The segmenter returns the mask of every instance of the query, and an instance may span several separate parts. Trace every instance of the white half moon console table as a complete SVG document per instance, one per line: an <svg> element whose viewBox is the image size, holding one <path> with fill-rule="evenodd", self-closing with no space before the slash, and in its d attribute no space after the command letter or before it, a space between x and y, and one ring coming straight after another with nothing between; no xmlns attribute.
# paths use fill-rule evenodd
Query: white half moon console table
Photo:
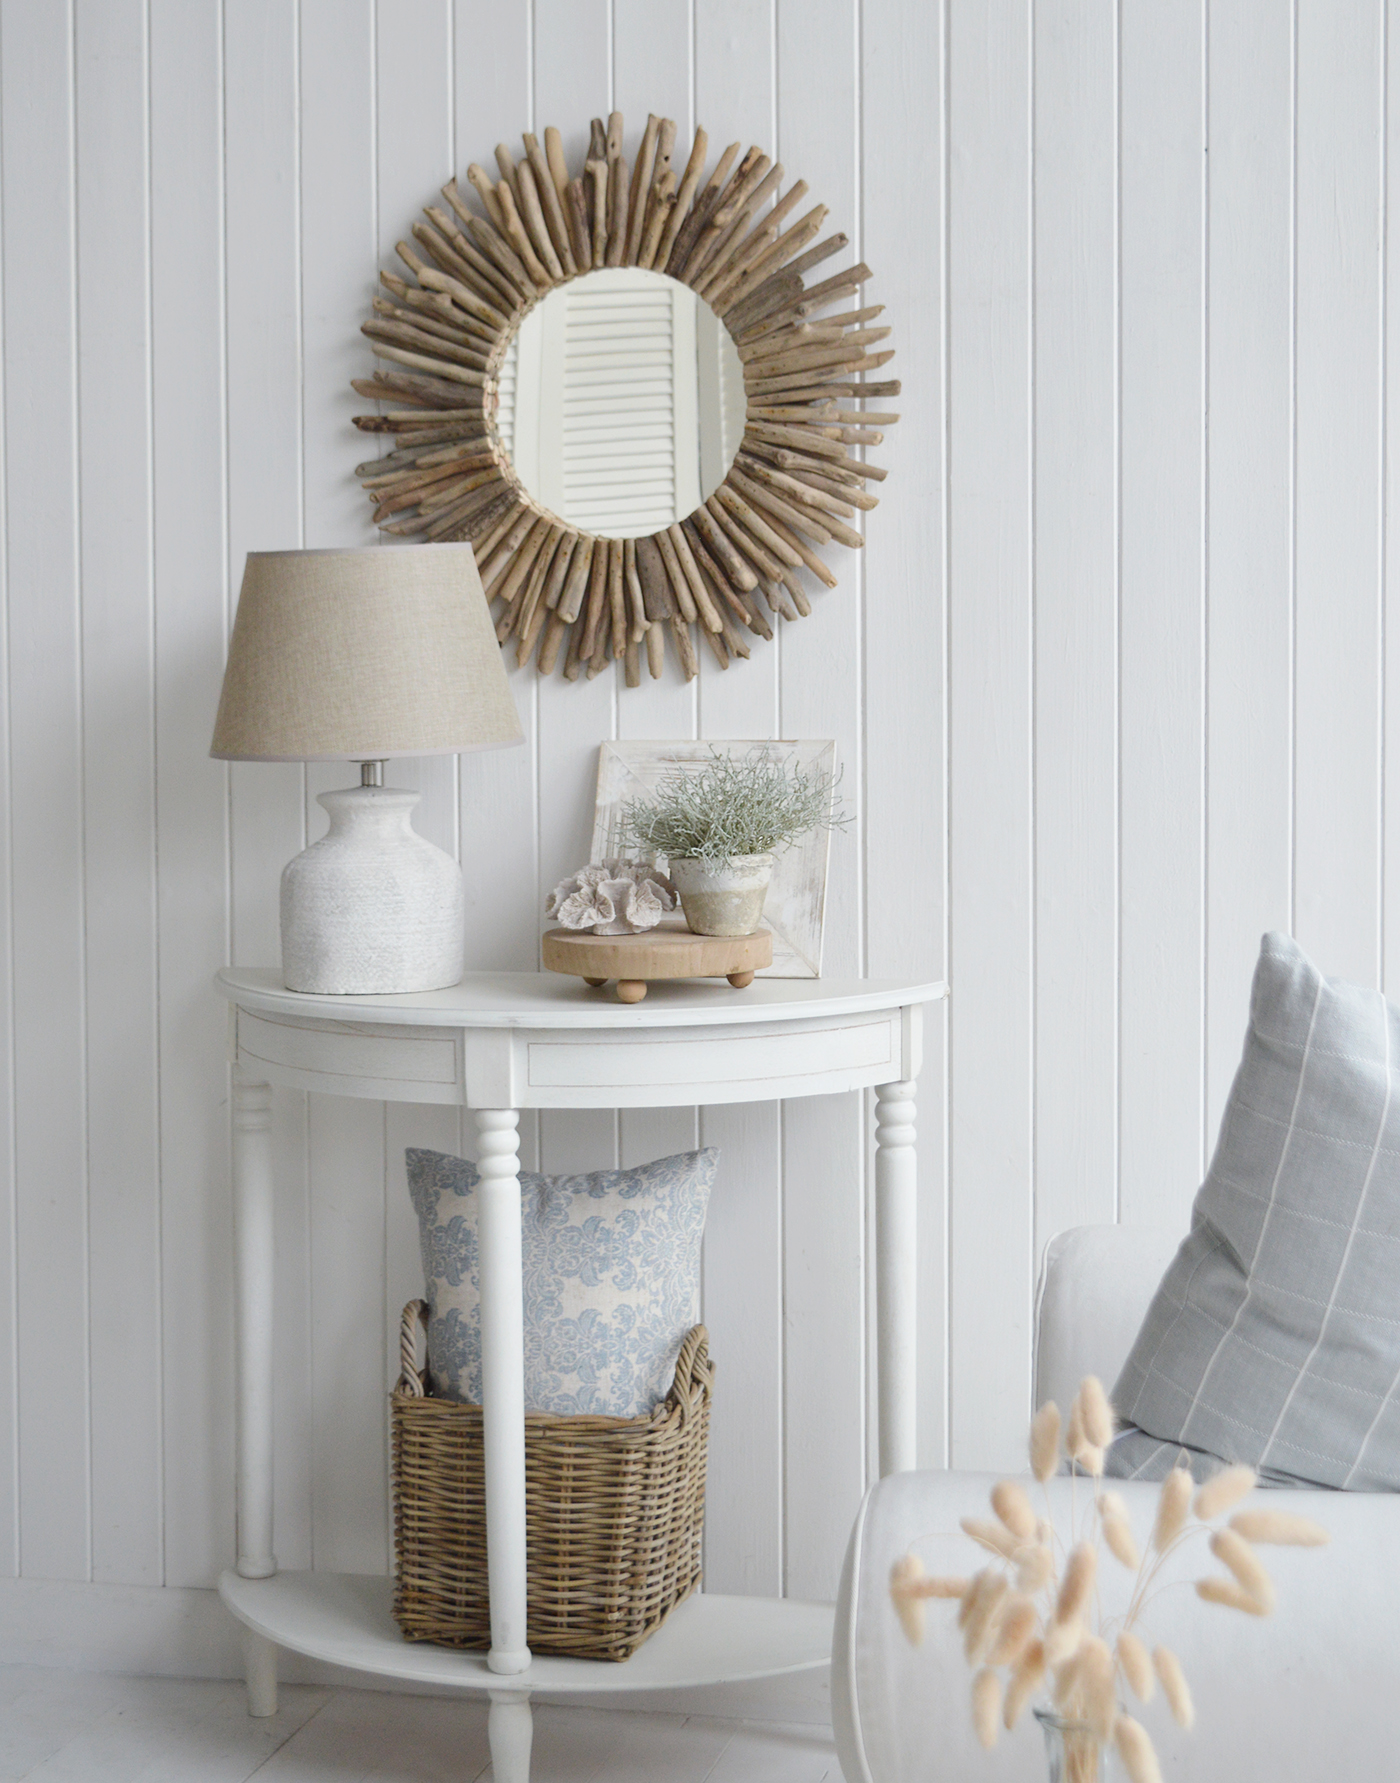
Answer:
<svg viewBox="0 0 1400 1783"><path fill-rule="evenodd" d="M480 973L438 993L360 997L309 996L284 990L276 968L223 970L216 983L230 1005L237 1336L237 1569L221 1577L221 1598L242 1624L250 1713L276 1712L276 1647L386 1677L488 1693L496 1783L528 1783L531 1693L636 1691L752 1679L820 1667L831 1657L830 1605L700 1594L684 1602L633 1659L617 1663L531 1656L527 1646L521 1244L517 1125L521 1109L618 1108L734 1103L875 1088L879 1456L882 1475L915 1465L916 1226L915 1083L919 1070L922 1005L947 995L945 985L869 980L759 980L744 991L697 981L655 984L645 1002L627 1006L560 974ZM468 1106L477 1115L488 1568L492 1643L489 1655L405 1642L392 1618L390 1579L313 1572L279 1573L273 1547L273 1181L270 1116L271 1084L365 1098Z"/></svg>

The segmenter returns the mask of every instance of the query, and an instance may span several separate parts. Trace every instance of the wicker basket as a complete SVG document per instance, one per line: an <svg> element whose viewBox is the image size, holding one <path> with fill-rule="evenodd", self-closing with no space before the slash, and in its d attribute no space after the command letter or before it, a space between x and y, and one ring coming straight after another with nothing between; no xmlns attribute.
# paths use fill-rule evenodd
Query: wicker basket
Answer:
<svg viewBox="0 0 1400 1783"><path fill-rule="evenodd" d="M699 1584L708 1427L713 1375L705 1327L694 1326L682 1343L671 1393L650 1416L633 1418L528 1414L526 1420L528 1643L535 1653L620 1661L628 1658ZM392 1397L392 1454L396 1585L393 1611L406 1639L477 1649L490 1647L485 1545L482 1408L429 1396L416 1355L428 1305L413 1300L402 1315L402 1373Z"/></svg>

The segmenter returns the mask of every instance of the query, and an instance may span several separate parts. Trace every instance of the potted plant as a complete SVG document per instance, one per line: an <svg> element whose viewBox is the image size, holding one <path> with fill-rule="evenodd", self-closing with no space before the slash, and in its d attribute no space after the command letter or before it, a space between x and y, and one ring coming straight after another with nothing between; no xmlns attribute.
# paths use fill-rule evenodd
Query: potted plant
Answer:
<svg viewBox="0 0 1400 1783"><path fill-rule="evenodd" d="M850 817L835 810L835 776L811 772L757 750L736 758L715 751L699 771L678 769L661 780L652 798L630 802L623 810L623 834L629 843L655 857L663 855L690 930L701 935L742 936L757 930L772 872L774 853L817 828L842 826Z"/></svg>

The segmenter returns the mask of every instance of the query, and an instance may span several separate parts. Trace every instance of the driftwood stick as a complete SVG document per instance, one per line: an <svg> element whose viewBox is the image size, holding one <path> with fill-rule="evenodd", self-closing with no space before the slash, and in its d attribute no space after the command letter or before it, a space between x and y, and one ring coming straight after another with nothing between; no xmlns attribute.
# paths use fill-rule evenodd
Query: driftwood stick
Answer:
<svg viewBox="0 0 1400 1783"><path fill-rule="evenodd" d="M759 374L750 368L746 373L746 390L755 397L808 390L819 387L814 380L828 374L859 373L869 369L876 369L893 357L893 350L864 355L815 368L805 368L773 374Z"/></svg>
<svg viewBox="0 0 1400 1783"><path fill-rule="evenodd" d="M732 334L740 335L760 320L800 302L803 290L802 276L790 267L784 267L742 300L724 299L723 315Z"/></svg>
<svg viewBox="0 0 1400 1783"><path fill-rule="evenodd" d="M583 658L581 650L583 626L576 623L571 629L562 673L564 678L569 681L577 680Z"/></svg>
<svg viewBox="0 0 1400 1783"><path fill-rule="evenodd" d="M498 326L464 310L443 292L411 286L391 272L383 270L380 278L401 304L428 319L456 328L489 344L494 344L500 335Z"/></svg>
<svg viewBox="0 0 1400 1783"><path fill-rule="evenodd" d="M727 147L676 235L663 270L674 277L678 277L699 233L716 207L732 167L741 149L741 143L735 142Z"/></svg>
<svg viewBox="0 0 1400 1783"><path fill-rule="evenodd" d="M599 634L592 657L588 661L586 667L587 677L590 681L606 669L608 660L606 651L605 628L600 628Z"/></svg>
<svg viewBox="0 0 1400 1783"><path fill-rule="evenodd" d="M729 579L741 592L753 589L757 583L757 576L735 549L725 529L707 503L697 510L690 518L705 543L724 569Z"/></svg>
<svg viewBox="0 0 1400 1783"><path fill-rule="evenodd" d="M788 404L767 404L756 400L746 404L746 420L764 422L781 425L819 423L825 426L837 426L835 403L818 401L806 403L799 400Z"/></svg>
<svg viewBox="0 0 1400 1783"><path fill-rule="evenodd" d="M518 175L515 161L507 145L503 142L496 144L495 157L501 176L501 183L511 194L518 206L519 200Z"/></svg>
<svg viewBox="0 0 1400 1783"><path fill-rule="evenodd" d="M814 493L820 491L859 510L869 511L878 506L878 497L865 491L853 480L837 480L824 476L815 469L804 468L794 474L801 483ZM782 475L772 464L755 456L747 460L752 471L755 465Z"/></svg>
<svg viewBox="0 0 1400 1783"><path fill-rule="evenodd" d="M393 434L403 449L425 447L444 442L465 445L480 439L480 451L488 450L491 443L484 438L484 425L481 410L457 411L414 411L414 423L411 427L403 418L390 415L354 418L358 427L369 421L377 423L364 431L379 434ZM435 427L430 424L443 417L443 424Z"/></svg>
<svg viewBox="0 0 1400 1783"><path fill-rule="evenodd" d="M628 165L622 151L623 115L615 111L609 115L606 143L608 174L608 232L604 263L608 267L622 264L626 236L629 192Z"/></svg>
<svg viewBox="0 0 1400 1783"><path fill-rule="evenodd" d="M539 517L535 510L527 506L521 512L505 534L488 552L484 551L479 555L478 565L483 587L489 592L495 582L503 572L524 540L537 524Z"/></svg>
<svg viewBox="0 0 1400 1783"><path fill-rule="evenodd" d="M661 679L664 669L664 627L659 621L648 626L645 636L645 643L649 673L652 679Z"/></svg>
<svg viewBox="0 0 1400 1783"><path fill-rule="evenodd" d="M741 362L756 367L754 376L772 376L776 371L819 368L833 362L839 362L843 354L873 345L887 338L892 331L887 325L861 329L839 330L809 342L759 341L739 349Z"/></svg>
<svg viewBox="0 0 1400 1783"><path fill-rule="evenodd" d="M693 593L678 559L674 545L668 533L664 530L652 535L661 555L676 607L681 618L688 624L696 620L699 612Z"/></svg>
<svg viewBox="0 0 1400 1783"><path fill-rule="evenodd" d="M752 632L768 641L772 640L774 632L764 610L766 605L756 592L745 597L746 615L746 623Z"/></svg>
<svg viewBox="0 0 1400 1783"><path fill-rule="evenodd" d="M544 149L548 168L561 204L570 182L565 152L563 147L561 134L557 128L551 125L546 127L544 134ZM579 265L587 266L586 260Z"/></svg>
<svg viewBox="0 0 1400 1783"><path fill-rule="evenodd" d="M730 660L723 636L721 631L711 631L707 629L702 629L702 635L709 646L719 666L723 670L728 668Z"/></svg>
<svg viewBox="0 0 1400 1783"><path fill-rule="evenodd" d="M532 303L541 289L511 245L508 234L499 232L483 219L471 215L465 224L477 257L471 263L479 269L481 285L492 280L499 293L496 301L505 303L511 317L517 315L522 304ZM504 215L520 230L519 220L509 188L503 185L498 188Z"/></svg>
<svg viewBox="0 0 1400 1783"><path fill-rule="evenodd" d="M472 442L452 441L444 445L415 445L412 449L395 451L381 458L370 460L356 468L356 475L363 477L365 489L401 481L402 475L416 470L437 472L446 465L464 473L492 467L497 463L494 453L477 449Z"/></svg>
<svg viewBox="0 0 1400 1783"><path fill-rule="evenodd" d="M425 512L439 513L449 507L468 507L474 510L508 487L498 470L494 469L433 485L421 491L418 499L420 508Z"/></svg>
<svg viewBox="0 0 1400 1783"><path fill-rule="evenodd" d="M741 618L747 618L747 609L742 597L736 590L723 570L708 550L693 520L688 518L681 526L697 567L706 579L708 585L718 592L722 601Z"/></svg>
<svg viewBox="0 0 1400 1783"><path fill-rule="evenodd" d="M708 287L710 281L723 275L738 250L748 238L748 224L782 182L784 170L781 164L768 164L761 178L731 207L725 205L712 221L718 222L721 214L728 213L728 218L704 253L699 265L697 288ZM761 235L770 220L766 217L755 226Z"/></svg>
<svg viewBox="0 0 1400 1783"><path fill-rule="evenodd" d="M546 283L550 285L562 282L565 274L544 215L536 174L529 160L524 160L518 165L519 207L521 219L538 256L547 270Z"/></svg>
<svg viewBox="0 0 1400 1783"><path fill-rule="evenodd" d="M823 424L782 424L754 421L748 421L745 428L743 442L746 446L755 440L798 449L822 457L843 458L845 454L835 436L840 431L836 427Z"/></svg>
<svg viewBox="0 0 1400 1783"><path fill-rule="evenodd" d="M508 517L514 513L517 504L514 492L508 490L500 496L470 514L446 536L450 539L474 543L489 536L495 531L502 517Z"/></svg>
<svg viewBox="0 0 1400 1783"><path fill-rule="evenodd" d="M722 528L736 551L762 575L774 580L778 579L786 566L745 530L715 498L711 497L705 505Z"/></svg>
<svg viewBox="0 0 1400 1783"><path fill-rule="evenodd" d="M758 514L750 503L727 483L720 486L714 498L730 515L780 563L792 567L797 567L804 561L800 552L792 542L783 538L769 520Z"/></svg>
<svg viewBox="0 0 1400 1783"><path fill-rule="evenodd" d="M497 481L471 492L458 501L421 509L419 514L429 518L431 523L426 529L425 536L430 542L456 532L471 518L495 507L506 488Z"/></svg>
<svg viewBox="0 0 1400 1783"><path fill-rule="evenodd" d="M770 521L775 517L784 521L790 527L812 539L818 544L828 544L835 535L816 515L810 517L794 502L749 477L735 466L730 473L730 485L758 512Z"/></svg>
<svg viewBox="0 0 1400 1783"><path fill-rule="evenodd" d="M537 557L530 576L514 606L514 626L518 635L517 664L522 667L531 654L538 631L548 614L543 599L543 590L563 533L563 527L553 527ZM534 623L538 614L539 624Z"/></svg>
<svg viewBox="0 0 1400 1783"><path fill-rule="evenodd" d="M380 369L373 380L352 380L352 387L374 400L391 400L416 402L428 407L460 411L467 393L462 385L453 381L406 372L400 373Z"/></svg>
<svg viewBox="0 0 1400 1783"><path fill-rule="evenodd" d="M433 220L429 223L414 222L411 232L426 249L441 271L457 278L468 287L476 287L487 301L505 302L508 307L518 301L519 295L510 282L456 230L452 230L459 248L437 224L439 219L447 220L447 213L437 206L428 206L425 213ZM490 227L474 219L484 229Z"/></svg>
<svg viewBox="0 0 1400 1783"><path fill-rule="evenodd" d="M726 613L722 615L724 641L732 657L737 656L747 660L751 658L751 650Z"/></svg>
<svg viewBox="0 0 1400 1783"><path fill-rule="evenodd" d="M814 575L830 589L838 586L838 578L818 552L809 547L802 536L780 517L769 510L767 517L770 528L800 559ZM802 607L796 596L801 587L800 581L794 590L793 580L787 572L799 566L789 564L783 578L801 612Z"/></svg>
<svg viewBox="0 0 1400 1783"><path fill-rule="evenodd" d="M750 149L710 218L701 230L681 275L683 282L692 284L699 273L742 224L758 201L758 188L765 183L774 167L770 159L754 146ZM781 167L777 171L781 179Z"/></svg>
<svg viewBox="0 0 1400 1783"><path fill-rule="evenodd" d="M557 611L568 572L579 544L579 534L571 529L566 529L557 549L542 596L544 604L552 613Z"/></svg>
<svg viewBox="0 0 1400 1783"><path fill-rule="evenodd" d="M454 501L485 485L501 483L499 472L494 468L473 473L464 473L452 466L435 473L428 473L404 485L375 488L366 485L366 495L377 504L373 517L376 524L410 508L422 506L427 512L441 505L441 500Z"/></svg>
<svg viewBox="0 0 1400 1783"><path fill-rule="evenodd" d="M362 323L361 330L369 338L407 347L418 347L431 355L453 363L484 371L487 361L487 355L468 347L464 347L412 324L382 319Z"/></svg>
<svg viewBox="0 0 1400 1783"><path fill-rule="evenodd" d="M503 565L495 585L485 588L489 598L501 598L508 606L527 579L537 556L549 534L552 523L546 515L537 515L525 538L514 554L513 558Z"/></svg>
<svg viewBox="0 0 1400 1783"><path fill-rule="evenodd" d="M834 316L812 321L800 316L785 319L781 314L768 318L744 331L739 340L740 347L766 336L791 334L795 338L802 338L829 327L841 328L859 326L880 316L885 310L885 304L872 304L855 310L843 311Z"/></svg>
<svg viewBox="0 0 1400 1783"><path fill-rule="evenodd" d="M590 127L590 145L585 164L585 178L590 204L590 218L592 253L591 263L594 268L603 266L607 237L607 206L608 176L606 132L601 118L593 118Z"/></svg>
<svg viewBox="0 0 1400 1783"><path fill-rule="evenodd" d="M827 492L804 480L792 476L757 458L741 452L735 462L751 477L767 485L779 493L843 519L854 518L856 509L847 499Z"/></svg>
<svg viewBox="0 0 1400 1783"><path fill-rule="evenodd" d="M786 589L779 579L775 578L760 584L760 589L771 612L785 620L794 622L801 616L791 600Z"/></svg>
<svg viewBox="0 0 1400 1783"><path fill-rule="evenodd" d="M424 266L418 275L420 283L426 290L446 295L459 307L490 325L495 331L509 328L509 317L471 287L437 269Z"/></svg>
<svg viewBox="0 0 1400 1783"><path fill-rule="evenodd" d="M654 538L645 535L635 540L635 562L642 591L645 617L650 622L657 622L672 617L676 611L664 563L658 546Z"/></svg>
<svg viewBox="0 0 1400 1783"><path fill-rule="evenodd" d="M584 618L581 654L584 659L591 659L595 653L607 601L608 561L608 540L595 538L591 560L590 581Z"/></svg>
<svg viewBox="0 0 1400 1783"><path fill-rule="evenodd" d="M574 259L578 268L586 270L592 266L592 252L587 198L583 178L573 179L566 187L564 199L570 231Z"/></svg>
<svg viewBox="0 0 1400 1783"><path fill-rule="evenodd" d="M623 540L613 538L608 540L608 601L610 621L610 654L615 661L624 654L629 639L629 630L623 560Z"/></svg>
<svg viewBox="0 0 1400 1783"><path fill-rule="evenodd" d="M807 453L804 449L771 445L764 442L746 443L745 449L799 475L809 470L843 480L864 480L883 481L888 475L887 469L875 466L865 461L843 457L838 459Z"/></svg>
<svg viewBox="0 0 1400 1783"><path fill-rule="evenodd" d="M506 249L520 266L521 272L516 282L522 285L524 295L534 297L551 286L551 275L538 255L512 189L503 182L498 189L503 214L504 238L497 237L498 251L491 256L499 263L505 258L499 250Z"/></svg>
<svg viewBox="0 0 1400 1783"><path fill-rule="evenodd" d="M671 211L657 247L652 264L656 267L665 268L677 236L688 214L702 174L708 150L708 137L703 128L697 127L690 155L679 186L675 206Z"/></svg>
<svg viewBox="0 0 1400 1783"><path fill-rule="evenodd" d="M626 687L638 687L641 683L640 655L638 642L629 636L624 649L624 677Z"/></svg>
<svg viewBox="0 0 1400 1783"><path fill-rule="evenodd" d="M809 616L812 610L810 602L796 571L792 569L786 569L781 580L799 616L804 617ZM826 584L833 588L836 584L833 579Z"/></svg>
<svg viewBox="0 0 1400 1783"><path fill-rule="evenodd" d="M827 207L819 204L785 232L779 233L779 224L790 202L807 191L805 182L799 181L768 215L710 275L704 294L715 307L729 298L737 296L745 283L756 285L799 252L818 233L827 213Z"/></svg>
<svg viewBox="0 0 1400 1783"><path fill-rule="evenodd" d="M512 490L503 499L503 508L501 514L490 519L476 543L476 554L479 574L483 565L526 510L517 492Z"/></svg>
<svg viewBox="0 0 1400 1783"><path fill-rule="evenodd" d="M567 577L558 602L558 610L561 618L570 623L574 623L582 609L589 582L593 552L598 542L590 536L581 535L573 553Z"/></svg>
<svg viewBox="0 0 1400 1783"><path fill-rule="evenodd" d="M687 683L696 678L699 669L694 646L688 626L679 616L670 621L672 640L680 664L683 677Z"/></svg>
<svg viewBox="0 0 1400 1783"><path fill-rule="evenodd" d="M444 319L441 312L426 305L419 307L407 307L376 296L372 300L372 309L376 315L390 321L397 321L421 331L425 335L471 349L485 358L492 344L486 333L484 324L476 325L481 332L472 332L455 320Z"/></svg>
<svg viewBox="0 0 1400 1783"><path fill-rule="evenodd" d="M468 167L466 177L477 193L490 221L499 231L504 229L503 213L494 183L481 165L473 162ZM455 180L449 183L455 188ZM443 187L445 196L448 190Z"/></svg>
<svg viewBox="0 0 1400 1783"><path fill-rule="evenodd" d="M624 540L623 568L630 614L630 637L633 642L639 642L645 635L649 622L645 607L645 601L636 562L636 539Z"/></svg>
<svg viewBox="0 0 1400 1783"><path fill-rule="evenodd" d="M675 181L674 172L668 171L663 180L661 190L653 192L654 203L648 205L648 215L637 264L644 269L653 269L660 238L673 210L675 203L674 187Z"/></svg>
<svg viewBox="0 0 1400 1783"><path fill-rule="evenodd" d="M533 133L526 133L523 138L549 238L565 277L572 277L579 270L574 260L562 198L545 153Z"/></svg>
<svg viewBox="0 0 1400 1783"><path fill-rule="evenodd" d="M374 338L373 349L376 356L430 375L435 379L479 387L485 384L485 373L468 366L454 364L431 355L410 351ZM370 325L361 325L366 331Z"/></svg>
<svg viewBox="0 0 1400 1783"><path fill-rule="evenodd" d="M649 114L641 143L632 173L627 229L622 264L635 265L639 255L655 161L658 135L661 121L655 114Z"/></svg>
<svg viewBox="0 0 1400 1783"><path fill-rule="evenodd" d="M683 529L677 522L667 529L666 535L672 546L681 572L691 592L699 619L706 629L716 632L721 627L721 616L710 596ZM663 545L663 558L667 554Z"/></svg>
<svg viewBox="0 0 1400 1783"><path fill-rule="evenodd" d="M557 663L560 647L570 626L556 613L550 616L542 634L536 661L538 673L543 676L551 675Z"/></svg>

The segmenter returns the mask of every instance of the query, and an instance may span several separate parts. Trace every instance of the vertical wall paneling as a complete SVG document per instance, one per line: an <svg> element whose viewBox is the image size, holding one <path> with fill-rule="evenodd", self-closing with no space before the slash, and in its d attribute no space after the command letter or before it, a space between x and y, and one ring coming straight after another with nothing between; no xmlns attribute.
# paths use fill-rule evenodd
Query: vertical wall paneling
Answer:
<svg viewBox="0 0 1400 1783"><path fill-rule="evenodd" d="M1035 637L1034 738L1035 764L1035 1195L1037 1248L1065 1226L1113 1218L1115 1208L1117 1004L1117 718L1118 618L1116 412L1117 384L1117 50L1115 10L1042 0L1034 8L1033 420L1034 482L1033 597Z"/></svg>
<svg viewBox="0 0 1400 1783"><path fill-rule="evenodd" d="M1380 581L1380 339L1381 7L1297 0L1296 227L1297 250L1296 385L1296 548L1297 582L1295 790L1296 935L1336 973L1371 984L1380 967Z"/></svg>
<svg viewBox="0 0 1400 1783"><path fill-rule="evenodd" d="M784 1107L785 1313L795 1333L825 1325L835 1341L818 1346L791 1341L785 1354L786 1582L794 1596L824 1597L833 1592L847 1535L865 1480L864 1435L864 1132L861 1096L794 1101ZM863 581L858 554L830 546L841 581L838 589L813 592L813 619L784 629L780 639L780 734L797 737L835 736L853 826L832 836L824 972L856 974L862 970L861 845L863 762L860 723ZM831 4L822 31L814 31L802 8L780 8L777 41L778 154L829 204L833 221L851 237L851 250L827 263L836 268L860 256L860 83L858 6Z"/></svg>
<svg viewBox="0 0 1400 1783"><path fill-rule="evenodd" d="M881 129L903 146L908 175L922 195L919 227L910 229L906 184L866 161L862 181L863 252L878 277L869 295L887 305L884 318L898 330L899 355L889 368L900 376L904 392L886 406L903 417L870 456L890 470L886 496L866 529L864 657L866 969L875 977L909 972L935 979L945 974L946 851L945 650L947 602L943 500L946 405L943 382L944 190L945 6L906 7L897 0L864 0L861 13L862 91L877 98ZM945 1461L947 1437L946 1348L947 1281L944 1081L946 1011L928 1010L917 1122L920 1169L920 1458L928 1466Z"/></svg>
<svg viewBox="0 0 1400 1783"><path fill-rule="evenodd" d="M553 122L578 162L591 116L622 108L632 151L651 111L676 117L681 159L694 129L773 152L846 234L894 328L903 421L871 455L890 470L864 552L832 554L842 582L747 662L625 689L617 666L570 684L509 664L525 746L394 767L423 793L419 828L464 860L473 967L532 968L546 891L588 852L600 740L834 736L855 823L833 841L826 972L950 977L952 1006L930 1012L921 1093L921 1452L928 1463L1014 1464L1029 1400L1031 1290L1039 1242L1081 1218L1181 1225L1235 1067L1260 932L1292 926L1326 969L1395 989L1397 625L1390 625L1393 246L1386 219L1396 34L1388 0L1068 5L1062 0L238 0L0 0L0 473L4 523L0 853L0 1576L208 1585L233 1551L231 1330L225 1015L208 982L221 962L275 959L280 867L326 820L314 797L354 769L212 764L205 751L245 552L377 542L353 466L386 446L350 426L372 355L360 330L379 272L448 176ZM869 1109L855 1096L775 1106L560 1114L521 1123L525 1164L579 1172L707 1142L723 1152L704 1249L703 1308L719 1366L705 1564L711 1589L828 1595L872 1452ZM388 1561L386 1410L401 1305L420 1281L403 1148L476 1149L469 1116L278 1092L276 1516L283 1564L381 1569Z"/></svg>
<svg viewBox="0 0 1400 1783"><path fill-rule="evenodd" d="M1206 525L1208 790L1205 973L1207 1012L1207 1144L1213 1145L1245 1029L1250 978L1262 931L1292 925L1293 401L1293 38L1291 9L1253 0L1208 11L1209 212L1206 260L1207 372L1210 424Z"/></svg>
<svg viewBox="0 0 1400 1783"><path fill-rule="evenodd" d="M156 1061L157 1051L150 383L147 41L142 0L75 9L81 560L87 1068L90 1328L105 1335L92 1346L92 1575L101 1582L158 1585L162 1576L160 1216Z"/></svg>
<svg viewBox="0 0 1400 1783"><path fill-rule="evenodd" d="M159 961L165 1523L165 1581L173 1585L208 1585L233 1554L232 1333L225 1010L209 988L212 974L229 956L228 773L207 756L230 616L226 495L226 287L224 253L223 52L220 9L153 0L150 9L155 615Z"/></svg>
<svg viewBox="0 0 1400 1783"><path fill-rule="evenodd" d="M12 848L35 869L16 873L13 888L15 1027L27 1040L15 1051L15 1158L18 1194L19 1466L21 1557L26 1573L79 1580L90 1572L87 1181L83 1126L86 1113L83 812L75 266L74 49L69 10L9 4L3 9L3 152L6 339L26 343L10 357L6 382L10 694ZM76 1317L53 1319L53 1283L68 1284Z"/></svg>
<svg viewBox="0 0 1400 1783"><path fill-rule="evenodd" d="M1121 295L1118 351L1120 363L1120 825L1120 1214L1126 1222L1182 1227L1202 1170L1204 874L1204 444L1204 201L1206 188L1203 11L1130 6L1121 14L1119 197Z"/></svg>
<svg viewBox="0 0 1400 1783"><path fill-rule="evenodd" d="M983 8L951 7L948 42L950 107L948 339L950 587L949 702L951 1077L951 1456L956 1464L1003 1465L1011 1459L1029 1400L1029 1327L1032 1266L1032 1110L1033 992L1030 531L1030 70L1026 7L999 0Z"/></svg>
<svg viewBox="0 0 1400 1783"><path fill-rule="evenodd" d="M236 595L249 551L294 549L307 542L304 509L301 247L303 183L299 176L300 44L295 0L261 0L225 11L226 177L225 261L228 292L228 587ZM277 1318L287 1337L277 1384L275 1437L277 1548L283 1566L310 1564L311 1516L306 1445L297 1438L311 1416L307 1275L306 1098L301 1092L279 1091L274 1099L278 1253ZM232 763L229 771L232 872L232 957L236 960L279 957L278 892L282 866L304 846L304 774L300 764Z"/></svg>
<svg viewBox="0 0 1400 1783"><path fill-rule="evenodd" d="M1396 520L1400 491L1400 388L1393 379L1394 344L1400 337L1400 235L1391 208L1400 192L1400 23L1387 13L1385 41L1386 63L1384 135L1383 239L1384 243L1383 382L1384 403L1383 436L1385 479L1383 490L1383 612L1385 705L1383 711L1384 759L1382 775L1386 801L1381 815L1384 836L1382 930L1382 984L1389 998L1400 996L1400 836L1400 609L1400 527Z"/></svg>

